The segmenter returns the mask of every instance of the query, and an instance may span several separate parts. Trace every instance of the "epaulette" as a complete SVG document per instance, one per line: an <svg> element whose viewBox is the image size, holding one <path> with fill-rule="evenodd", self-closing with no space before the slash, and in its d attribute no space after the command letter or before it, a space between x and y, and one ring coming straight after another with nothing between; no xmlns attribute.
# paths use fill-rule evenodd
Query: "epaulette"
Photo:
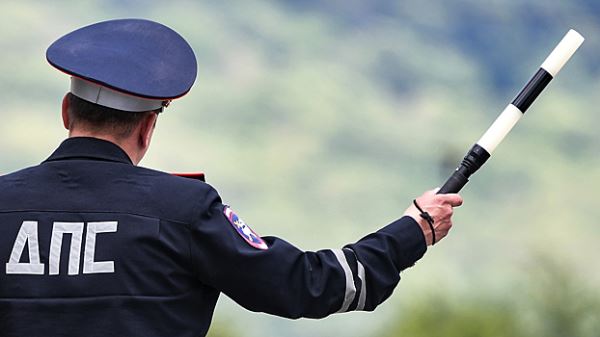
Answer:
<svg viewBox="0 0 600 337"><path fill-rule="evenodd" d="M202 172L197 172L193 173L172 173L172 175L186 178L198 180L205 182L205 174Z"/></svg>

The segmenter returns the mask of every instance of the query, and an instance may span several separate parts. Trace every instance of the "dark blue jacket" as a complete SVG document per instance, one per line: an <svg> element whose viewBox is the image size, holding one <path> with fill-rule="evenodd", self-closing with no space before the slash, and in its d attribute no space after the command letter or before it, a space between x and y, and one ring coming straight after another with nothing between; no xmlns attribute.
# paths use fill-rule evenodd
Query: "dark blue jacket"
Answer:
<svg viewBox="0 0 600 337"><path fill-rule="evenodd" d="M337 249L306 252L277 237L258 237L221 200L216 190L204 182L134 166L124 151L112 143L92 138L72 138L63 142L50 158L40 165L0 177L0 285L0 335L6 336L203 336L207 332L218 296L222 292L247 309L292 318L304 317L319 318L333 313L360 310L371 311L389 296L400 279L399 272L413 265L424 254L426 247L423 235L418 225L412 218L404 217L353 244Z"/></svg>

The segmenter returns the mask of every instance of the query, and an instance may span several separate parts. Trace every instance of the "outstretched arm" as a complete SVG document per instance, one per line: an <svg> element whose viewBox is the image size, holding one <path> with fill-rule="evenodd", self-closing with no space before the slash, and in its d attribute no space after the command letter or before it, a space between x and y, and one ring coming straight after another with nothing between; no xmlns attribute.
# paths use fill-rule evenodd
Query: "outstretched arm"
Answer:
<svg viewBox="0 0 600 337"><path fill-rule="evenodd" d="M263 312L290 318L308 317L319 318L334 313L358 310L370 311L390 296L400 279L400 272L410 267L423 256L430 241L430 226L409 206L405 216L354 243L339 249L326 249L313 252L300 250L284 240L274 237L267 237L253 241L252 232L227 206L223 205L216 192L212 192L209 196L207 209L192 226L192 236L191 251L200 281L221 291L248 310ZM431 190L417 199L424 211L429 212L434 219L436 234L442 239L451 227L452 207L459 205L462 201L458 195L436 195Z"/></svg>

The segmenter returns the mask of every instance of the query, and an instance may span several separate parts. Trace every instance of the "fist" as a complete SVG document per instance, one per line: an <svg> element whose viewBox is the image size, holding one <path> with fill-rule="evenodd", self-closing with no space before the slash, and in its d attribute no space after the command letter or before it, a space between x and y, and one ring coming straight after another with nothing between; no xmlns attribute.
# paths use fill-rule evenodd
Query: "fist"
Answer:
<svg viewBox="0 0 600 337"><path fill-rule="evenodd" d="M423 211L428 213L434 220L433 226L435 231L435 239L437 243L446 236L452 226L452 222L453 208L462 205L463 201L462 197L457 194L435 194L439 189L435 189L426 192L415 200ZM412 217L420 226L424 234L428 246L433 244L433 236L431 228L426 220L420 216L421 213L414 204L410 205L403 215Z"/></svg>

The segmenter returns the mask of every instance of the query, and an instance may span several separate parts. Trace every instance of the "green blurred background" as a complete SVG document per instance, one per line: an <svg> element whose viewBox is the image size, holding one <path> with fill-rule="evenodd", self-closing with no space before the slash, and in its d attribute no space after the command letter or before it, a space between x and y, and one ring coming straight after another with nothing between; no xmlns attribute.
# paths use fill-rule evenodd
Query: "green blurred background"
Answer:
<svg viewBox="0 0 600 337"><path fill-rule="evenodd" d="M415 195L443 183L462 157L521 88L568 29L575 28L588 39L462 193L466 203L456 213L452 233L406 273L393 296L373 313L350 313L319 320L289 320L248 312L222 296L210 336L600 336L599 199L596 189L600 180L599 132L600 1L451 0L210 1L2 1L3 18L0 22L0 98L3 103L0 127L0 173L39 163L66 137L59 118L61 100L69 85L68 77L46 64L44 50L58 37L81 26L111 18L142 17L162 22L182 34L194 48L199 64L198 82L187 96L173 103L159 121L153 145L142 165L168 171L202 171L232 207L260 234L280 236L307 250L335 247L351 242L399 217Z"/></svg>

